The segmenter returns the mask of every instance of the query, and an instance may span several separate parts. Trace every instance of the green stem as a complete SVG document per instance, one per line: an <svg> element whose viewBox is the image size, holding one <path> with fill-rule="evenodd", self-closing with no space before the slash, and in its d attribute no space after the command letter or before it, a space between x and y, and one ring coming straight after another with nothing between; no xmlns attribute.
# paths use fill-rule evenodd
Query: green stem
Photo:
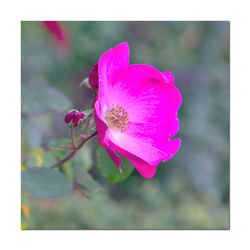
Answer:
<svg viewBox="0 0 250 250"><path fill-rule="evenodd" d="M72 145L74 150L76 150L75 140L74 135L74 128L70 128L70 132L71 142Z"/></svg>

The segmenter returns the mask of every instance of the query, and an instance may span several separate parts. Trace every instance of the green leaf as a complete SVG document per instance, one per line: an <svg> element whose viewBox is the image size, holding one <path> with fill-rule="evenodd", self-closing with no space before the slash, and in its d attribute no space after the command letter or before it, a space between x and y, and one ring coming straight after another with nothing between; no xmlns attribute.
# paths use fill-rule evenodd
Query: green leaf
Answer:
<svg viewBox="0 0 250 250"><path fill-rule="evenodd" d="M93 178L89 173L82 168L78 166L74 166L75 178L77 183L82 185L84 186L91 191L98 191L103 189L101 185L95 180Z"/></svg>
<svg viewBox="0 0 250 250"><path fill-rule="evenodd" d="M22 136L24 136L27 138L29 145L31 148L35 148L41 145L42 138L41 131L28 119L23 118L21 119L22 125L21 123Z"/></svg>
<svg viewBox="0 0 250 250"><path fill-rule="evenodd" d="M121 168L123 172L121 174L118 168L114 163L107 153L105 149L99 145L98 144L96 157L97 159L97 167L101 174L108 179L110 183L114 183L117 182L122 181L128 177L132 172L134 169L134 167L125 157L121 156L122 157L122 161Z"/></svg>
<svg viewBox="0 0 250 250"><path fill-rule="evenodd" d="M45 149L41 147L37 147L37 148L32 149L29 154L29 156L25 161L26 166L29 168L34 167L49 166L56 162L56 160L55 156L50 153L52 152L49 152L45 151Z"/></svg>
<svg viewBox="0 0 250 250"><path fill-rule="evenodd" d="M39 113L50 110L54 110L60 113L61 113L65 110L69 109L71 105L71 103L67 97L65 96L59 91L55 89L50 86L44 85L39 85L35 86L31 85L33 86L22 86L22 111L27 114L34 114Z"/></svg>
<svg viewBox="0 0 250 250"><path fill-rule="evenodd" d="M67 178L61 173L56 170L53 170L49 168L43 167L40 168L30 168L24 171L22 171L21 176L21 183L22 189L34 196L41 198L56 198L64 196L72 191L72 186Z"/></svg>
<svg viewBox="0 0 250 250"><path fill-rule="evenodd" d="M73 182L74 178L74 172L73 174L72 164L71 166L70 162L68 162L64 163L61 167L61 168L66 177L72 182Z"/></svg>

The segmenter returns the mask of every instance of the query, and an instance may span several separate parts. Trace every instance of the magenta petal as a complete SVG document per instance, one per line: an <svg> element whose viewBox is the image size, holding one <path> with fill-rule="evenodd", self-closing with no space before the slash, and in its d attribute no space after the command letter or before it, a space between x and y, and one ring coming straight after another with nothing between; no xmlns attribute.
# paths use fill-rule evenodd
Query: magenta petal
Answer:
<svg viewBox="0 0 250 250"><path fill-rule="evenodd" d="M73 119L72 120L73 125L74 123L74 127L77 127L79 119L77 115L74 115Z"/></svg>
<svg viewBox="0 0 250 250"><path fill-rule="evenodd" d="M72 112L70 112L66 114L65 119L65 121L68 125L70 123L74 116L74 113Z"/></svg>
<svg viewBox="0 0 250 250"><path fill-rule="evenodd" d="M122 173L122 170L120 166L122 162L122 160L120 156L118 156L116 152L112 149L108 147L106 149L109 155L113 161L117 166L119 169L120 173Z"/></svg>
<svg viewBox="0 0 250 250"><path fill-rule="evenodd" d="M104 147L107 151L109 155L113 161L117 166L118 167L120 172L122 173L122 170L120 166L122 161L121 157L117 155L115 151L110 147L107 140L106 139L106 132L108 128L106 124L99 118L99 114L100 115L98 111L99 107L98 100L95 104L95 111L94 116L98 133L98 137L100 145Z"/></svg>
<svg viewBox="0 0 250 250"><path fill-rule="evenodd" d="M174 136L178 132L179 126L179 121L176 114L172 116L169 116L169 119L162 122L154 123L130 123L130 127L128 129L125 133L132 137L140 139L140 141L142 141L150 144L154 147L159 149L162 151L164 151L165 146L169 139Z"/></svg>
<svg viewBox="0 0 250 250"><path fill-rule="evenodd" d="M140 174L142 177L147 178L151 178L155 175L157 167L158 166L153 166L142 160L137 157L133 157L127 156L128 159L134 166Z"/></svg>
<svg viewBox="0 0 250 250"><path fill-rule="evenodd" d="M166 83L170 84L174 84L174 75L170 72L164 72L162 73L166 82Z"/></svg>
<svg viewBox="0 0 250 250"><path fill-rule="evenodd" d="M78 112L77 115L78 115L79 119L83 119L85 115L81 112Z"/></svg>
<svg viewBox="0 0 250 250"><path fill-rule="evenodd" d="M116 74L116 75L105 89L103 89L104 96L102 98L102 105L106 105L109 107L114 104L118 104L124 108L129 114L129 121L139 123L151 122L151 123L163 121L169 118L169 115L175 114L179 108L182 101L182 97L178 89L174 85L166 83L162 73L150 66L144 65L130 65Z"/></svg>
<svg viewBox="0 0 250 250"><path fill-rule="evenodd" d="M105 75L109 75L109 73L120 70L124 68L128 65L129 61L129 49L128 44L124 42L109 50L105 53L102 56L99 61L98 65L99 73L100 71L102 76L103 72Z"/></svg>
<svg viewBox="0 0 250 250"><path fill-rule="evenodd" d="M165 146L162 150L164 151L165 155L163 159L162 160L162 161L166 161L174 157L174 156L178 151L180 147L181 141L181 139L177 138L178 139L173 139L166 143L165 142Z"/></svg>
<svg viewBox="0 0 250 250"><path fill-rule="evenodd" d="M121 159L116 152L126 157L135 167L144 178L152 178L160 161L165 161L172 158L180 148L181 139L171 139L178 132L179 124L177 113L182 101L182 97L180 92L174 84L174 75L170 72L161 72L149 65L128 65L129 59L129 51L127 43L123 43L106 52L100 59L98 63L99 89L97 100L95 104L95 117L98 134L99 142L108 152L113 161L120 167Z"/></svg>
<svg viewBox="0 0 250 250"><path fill-rule="evenodd" d="M95 108L94 117L96 125L96 127L98 134L98 138L100 145L106 148L106 144L104 140L105 140L105 135L108 128L108 126L98 117L101 117L100 109L99 105L99 101L96 101L95 104Z"/></svg>
<svg viewBox="0 0 250 250"><path fill-rule="evenodd" d="M164 153L160 150L154 147L148 143L142 141L137 138L132 137L126 134L121 132L108 129L106 135L112 143L140 158L152 165L158 164L160 160L164 157Z"/></svg>
<svg viewBox="0 0 250 250"><path fill-rule="evenodd" d="M148 163L139 158L123 149L118 146L114 144L112 144L112 147L115 148L116 151L128 159L134 166L143 178L151 178L155 175L157 167L157 166L159 162L155 165L151 165Z"/></svg>
<svg viewBox="0 0 250 250"><path fill-rule="evenodd" d="M99 86L99 93L100 99L105 98L106 89L107 89L109 83L109 79L111 79L115 72L116 72L128 66L129 60L129 48L127 43L122 43L103 54L98 63Z"/></svg>

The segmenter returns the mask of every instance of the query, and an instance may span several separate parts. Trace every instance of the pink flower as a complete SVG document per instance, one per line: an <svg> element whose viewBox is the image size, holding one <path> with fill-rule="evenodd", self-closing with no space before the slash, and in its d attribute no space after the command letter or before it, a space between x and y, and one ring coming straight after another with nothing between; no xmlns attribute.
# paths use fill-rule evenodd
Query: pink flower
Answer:
<svg viewBox="0 0 250 250"><path fill-rule="evenodd" d="M55 40L56 44L60 47L58 48L65 48L69 46L69 38L68 33L64 25L61 23L57 21L42 21L42 22L47 29L50 34L52 35Z"/></svg>
<svg viewBox="0 0 250 250"><path fill-rule="evenodd" d="M89 83L94 90L97 90L99 85L98 72L98 63L94 65L93 66L89 74Z"/></svg>
<svg viewBox="0 0 250 250"><path fill-rule="evenodd" d="M79 123L79 121L83 119L85 115L81 112L75 109L71 109L73 110L68 111L65 117L65 123L70 127L77 127Z"/></svg>
<svg viewBox="0 0 250 250"><path fill-rule="evenodd" d="M157 165L162 161L166 161L172 158L180 148L181 139L170 139L178 132L179 126L179 121L177 116L177 112L182 102L182 97L174 82L173 74L169 72L162 73L152 66L139 64L129 65L129 48L127 43L122 43L103 54L98 62L99 80L99 92L95 104L95 119L99 142L107 151L109 155L122 173L120 165L122 160L117 152L127 158L134 166L141 175L146 178L152 178L156 171Z"/></svg>

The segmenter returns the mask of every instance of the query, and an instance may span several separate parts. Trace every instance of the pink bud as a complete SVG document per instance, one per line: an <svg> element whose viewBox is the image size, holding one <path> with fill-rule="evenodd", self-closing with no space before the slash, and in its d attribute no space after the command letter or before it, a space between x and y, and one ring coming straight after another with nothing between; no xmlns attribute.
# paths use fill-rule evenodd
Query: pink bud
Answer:
<svg viewBox="0 0 250 250"><path fill-rule="evenodd" d="M65 117L65 123L70 127L72 127L73 124L73 127L77 127L79 123L80 122L78 121L83 119L85 115L81 112L75 109L71 109L73 110L68 111Z"/></svg>
<svg viewBox="0 0 250 250"><path fill-rule="evenodd" d="M99 85L98 69L98 63L94 65L93 66L89 74L89 83L94 90L97 90Z"/></svg>

